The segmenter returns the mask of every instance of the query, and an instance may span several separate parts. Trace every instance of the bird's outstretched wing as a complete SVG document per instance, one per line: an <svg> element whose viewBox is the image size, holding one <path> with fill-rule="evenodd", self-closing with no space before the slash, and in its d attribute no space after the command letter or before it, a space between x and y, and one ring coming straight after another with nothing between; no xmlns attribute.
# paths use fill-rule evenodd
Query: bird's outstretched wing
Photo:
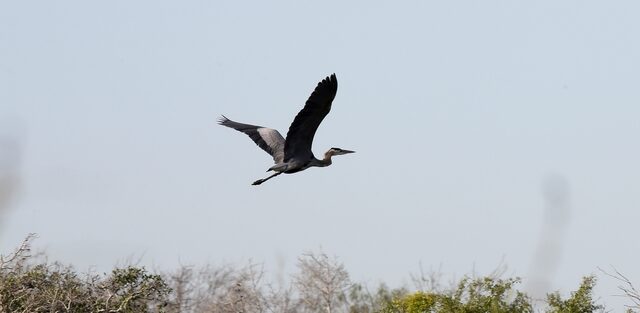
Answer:
<svg viewBox="0 0 640 313"><path fill-rule="evenodd" d="M222 115L218 122L221 125L226 126L247 134L257 145L272 156L276 164L278 163L282 163L284 159L284 152L285 140L277 130L260 126L239 123L231 120Z"/></svg>
<svg viewBox="0 0 640 313"><path fill-rule="evenodd" d="M314 155L311 150L313 139L317 129L324 118L330 111L332 102L337 92L337 80L335 74L332 75L319 82L317 86L306 102L304 108L297 114L288 131L284 147L284 163L293 158L310 158Z"/></svg>

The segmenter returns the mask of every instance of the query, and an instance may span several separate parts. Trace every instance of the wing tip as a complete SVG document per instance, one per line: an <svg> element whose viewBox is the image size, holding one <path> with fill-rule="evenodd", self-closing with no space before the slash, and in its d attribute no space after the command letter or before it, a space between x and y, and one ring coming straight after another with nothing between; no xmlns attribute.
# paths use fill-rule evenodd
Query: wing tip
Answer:
<svg viewBox="0 0 640 313"><path fill-rule="evenodd" d="M217 123L220 125L224 125L228 122L230 121L226 116L222 115L218 118Z"/></svg>
<svg viewBox="0 0 640 313"><path fill-rule="evenodd" d="M320 82L319 81L318 86L325 84L332 86L334 87L332 88L337 90L337 85L338 85L337 81L337 77L335 73L332 74L328 76Z"/></svg>
<svg viewBox="0 0 640 313"><path fill-rule="evenodd" d="M328 80L334 83L337 83L337 78L335 73L332 74L326 78Z"/></svg>

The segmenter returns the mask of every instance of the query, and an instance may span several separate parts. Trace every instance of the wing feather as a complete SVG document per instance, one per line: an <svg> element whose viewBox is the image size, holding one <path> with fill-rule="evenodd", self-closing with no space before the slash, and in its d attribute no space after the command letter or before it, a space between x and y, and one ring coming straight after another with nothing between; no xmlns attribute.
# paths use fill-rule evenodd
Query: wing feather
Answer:
<svg viewBox="0 0 640 313"><path fill-rule="evenodd" d="M246 134L261 148L273 157L275 163L282 163L284 158L284 152L285 140L277 130L260 126L245 124L236 122L229 119L223 115L218 122L221 125L229 127Z"/></svg>
<svg viewBox="0 0 640 313"><path fill-rule="evenodd" d="M297 114L288 131L284 146L284 163L293 158L307 159L314 156L311 150L313 139L317 129L324 118L330 111L332 103L337 93L337 80L335 74L330 75L319 83L306 102L304 108Z"/></svg>

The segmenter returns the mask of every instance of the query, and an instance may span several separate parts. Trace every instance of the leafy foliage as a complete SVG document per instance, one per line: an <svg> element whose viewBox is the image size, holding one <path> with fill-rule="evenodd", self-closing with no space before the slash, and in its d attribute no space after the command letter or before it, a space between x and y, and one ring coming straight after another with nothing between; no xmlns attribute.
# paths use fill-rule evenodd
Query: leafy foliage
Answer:
<svg viewBox="0 0 640 313"><path fill-rule="evenodd" d="M37 265L18 268L0 274L0 305L5 312L151 312L160 312L170 291L165 282L157 275L150 274L143 268L128 267L114 270L110 275L103 276L91 275L82 279L71 268L56 264L37 264Z"/></svg>
<svg viewBox="0 0 640 313"><path fill-rule="evenodd" d="M548 294L547 301L549 305L548 313L587 313L599 311L604 311L604 307L600 305L595 304L592 293L596 281L594 276L589 276L584 278L578 290L572 293L570 298L563 300L558 293Z"/></svg>
<svg viewBox="0 0 640 313"><path fill-rule="evenodd" d="M70 267L56 263L50 264L43 262L36 264L29 263L30 255L29 241L34 237L30 237L12 254L7 258L0 258L0 312L162 312L168 295L171 290L159 275L151 274L143 268L129 267L115 269L108 275L79 275Z"/></svg>
<svg viewBox="0 0 640 313"><path fill-rule="evenodd" d="M499 279L500 275L478 278L464 278L449 289L440 288L432 275L420 285L439 287L411 293L404 288L392 289L381 283L372 293L365 285L352 282L343 264L323 253L305 253L299 258L298 273L294 275L291 283L275 285L263 281L264 272L260 265L250 264L244 267L222 266L216 267L208 266L198 269L182 266L178 271L161 275L151 273L144 268L132 266L117 268L107 274L78 274L69 266L41 261L31 255L30 236L12 253L6 256L0 255L0 313L19 312L119 312L126 313L141 312L186 313L190 312L243 313L442 313L523 313L534 312L534 304L528 296L517 289L520 278ZM592 275L584 278L578 289L565 299L557 292L548 295L543 308L536 308L535 312L558 313L588 313L605 310L593 300L593 291L596 281ZM626 284L622 290L634 301L638 300L636 290L624 276L618 274ZM638 306L630 306L630 311Z"/></svg>
<svg viewBox="0 0 640 313"><path fill-rule="evenodd" d="M512 313L533 312L533 308L527 296L513 288L514 284L519 283L519 279L510 279L504 280L487 277L475 279L465 278L461 280L456 289L449 293L419 292L391 301L382 312L387 313L403 313L458 312L472 313L479 312Z"/></svg>

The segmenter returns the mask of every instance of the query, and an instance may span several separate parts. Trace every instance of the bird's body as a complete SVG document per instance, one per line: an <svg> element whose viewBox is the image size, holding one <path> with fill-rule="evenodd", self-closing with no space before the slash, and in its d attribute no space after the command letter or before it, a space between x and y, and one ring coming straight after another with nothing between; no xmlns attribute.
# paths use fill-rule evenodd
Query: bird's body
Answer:
<svg viewBox="0 0 640 313"><path fill-rule="evenodd" d="M325 154L323 159L316 159L311 150L314 135L318 127L324 118L329 112L337 91L337 80L334 74L320 82L307 101L304 107L295 118L288 131L286 139L275 129L259 126L240 123L230 120L224 116L220 117L219 124L238 130L246 134L261 148L273 157L275 165L270 167L268 171L274 171L274 174L264 179L257 180L253 184L258 185L271 178L284 173L290 174L305 170L310 167L324 167L332 164L331 157L335 155L340 155L355 152L332 147Z"/></svg>

